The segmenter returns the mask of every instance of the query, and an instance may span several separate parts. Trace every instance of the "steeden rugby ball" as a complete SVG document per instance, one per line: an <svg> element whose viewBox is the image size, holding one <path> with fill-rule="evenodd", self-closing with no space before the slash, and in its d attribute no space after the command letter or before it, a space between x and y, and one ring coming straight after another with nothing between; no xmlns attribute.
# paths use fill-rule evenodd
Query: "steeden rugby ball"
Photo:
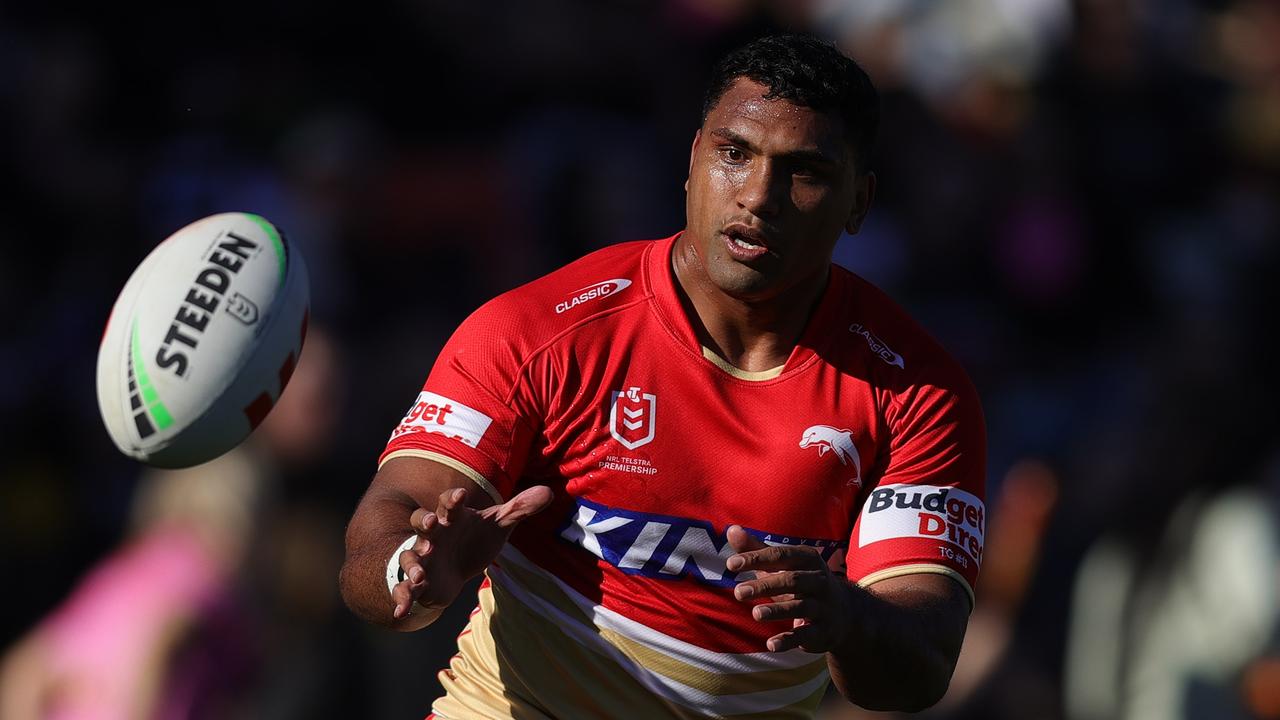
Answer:
<svg viewBox="0 0 1280 720"><path fill-rule="evenodd" d="M100 347L97 368L97 399L107 431L122 453L157 467L186 467L213 459L241 443L266 416L283 391L301 353L308 318L309 292L306 268L298 252L275 226L256 214L234 212L210 216L182 228L157 246L132 274L113 307Z"/></svg>

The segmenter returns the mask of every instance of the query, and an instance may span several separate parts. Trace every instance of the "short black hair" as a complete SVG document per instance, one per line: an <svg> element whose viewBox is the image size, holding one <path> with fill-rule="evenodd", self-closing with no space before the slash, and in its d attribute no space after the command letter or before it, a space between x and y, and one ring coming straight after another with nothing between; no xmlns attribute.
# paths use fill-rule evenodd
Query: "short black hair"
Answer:
<svg viewBox="0 0 1280 720"><path fill-rule="evenodd" d="M765 99L784 99L822 113L839 113L844 123L846 139L854 150L857 165L865 172L874 142L879 120L879 97L867 73L852 59L844 55L831 44L808 35L790 34L762 37L728 54L715 65L703 103L701 119L705 119L731 85L739 78L747 78L768 87Z"/></svg>

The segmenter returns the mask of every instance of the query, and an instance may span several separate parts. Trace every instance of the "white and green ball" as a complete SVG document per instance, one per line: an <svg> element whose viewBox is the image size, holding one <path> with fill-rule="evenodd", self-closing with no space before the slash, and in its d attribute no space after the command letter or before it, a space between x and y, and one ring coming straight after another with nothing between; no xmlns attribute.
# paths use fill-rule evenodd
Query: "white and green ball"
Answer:
<svg viewBox="0 0 1280 720"><path fill-rule="evenodd" d="M157 467L185 467L211 460L236 446L252 432L279 398L300 355L305 335L309 304L307 273L301 256L278 229L259 215L235 212L206 217L179 230L156 247L134 271L114 305L98 352L97 393L102 418L115 445L128 456Z"/></svg>

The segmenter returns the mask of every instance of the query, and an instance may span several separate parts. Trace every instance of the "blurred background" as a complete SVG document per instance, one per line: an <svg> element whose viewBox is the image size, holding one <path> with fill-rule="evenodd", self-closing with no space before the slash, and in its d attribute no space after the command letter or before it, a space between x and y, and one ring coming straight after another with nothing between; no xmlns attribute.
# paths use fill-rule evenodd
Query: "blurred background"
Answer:
<svg viewBox="0 0 1280 720"><path fill-rule="evenodd" d="M483 301L606 243L670 235L681 228L687 157L710 64L725 51L769 31L809 31L837 41L868 69L884 97L876 205L862 234L841 240L836 259L895 296L964 363L983 396L990 436L988 546L977 606L951 693L929 718L1280 718L1280 452L1274 367L1280 236L1280 3L1270 0L653 0L320 3L233 0L202 5L0 4L0 376L0 574L5 588L0 626L0 717L15 720L52 699L47 717L422 718L468 607L426 632L404 636L359 624L336 597L343 529L384 445L453 327ZM98 416L93 383L96 347L113 300L134 266L163 238L194 219L227 209L258 212L282 226L308 259L314 329L288 394L249 444L218 462L184 473L145 472L113 449ZM882 717L832 703L825 718Z"/></svg>

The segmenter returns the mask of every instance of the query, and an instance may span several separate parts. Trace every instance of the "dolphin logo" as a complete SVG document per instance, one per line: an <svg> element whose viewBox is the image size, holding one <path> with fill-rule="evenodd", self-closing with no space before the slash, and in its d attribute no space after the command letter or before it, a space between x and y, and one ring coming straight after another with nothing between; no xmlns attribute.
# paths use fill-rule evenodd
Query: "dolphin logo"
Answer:
<svg viewBox="0 0 1280 720"><path fill-rule="evenodd" d="M842 465L848 466L852 463L855 474L849 483L861 486L861 476L860 457L852 438L851 430L839 429L825 425L814 425L805 430L799 443L800 448L817 447L820 456L824 456L828 451L832 452Z"/></svg>

